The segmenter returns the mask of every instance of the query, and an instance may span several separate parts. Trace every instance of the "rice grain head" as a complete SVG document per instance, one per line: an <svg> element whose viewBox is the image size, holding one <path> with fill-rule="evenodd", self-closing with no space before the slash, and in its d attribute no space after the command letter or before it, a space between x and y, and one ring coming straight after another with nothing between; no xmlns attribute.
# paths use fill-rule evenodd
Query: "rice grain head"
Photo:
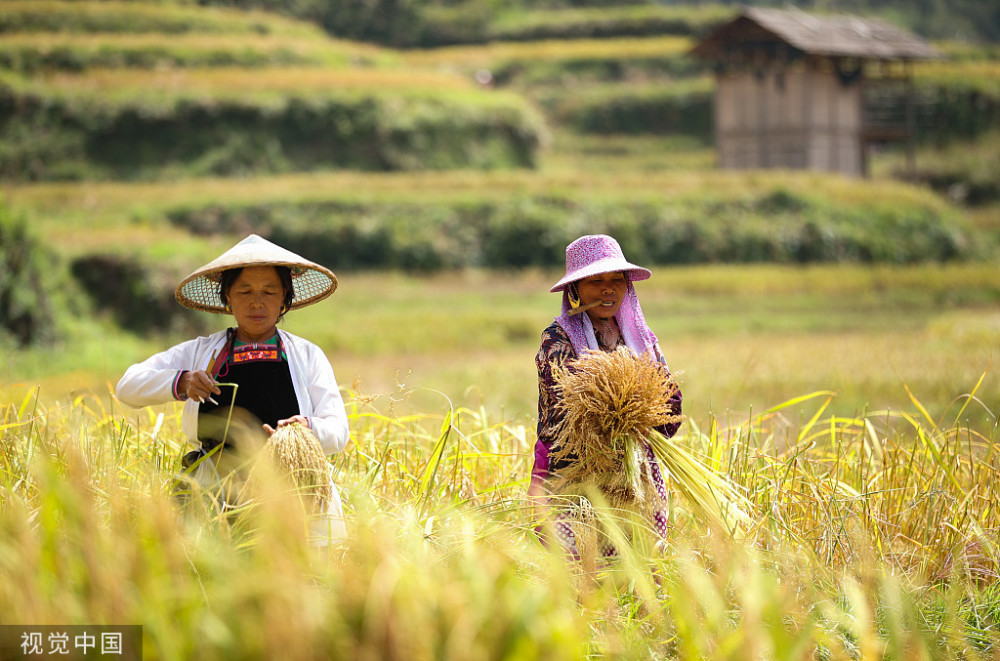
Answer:
<svg viewBox="0 0 1000 661"><path fill-rule="evenodd" d="M679 389L672 376L657 362L646 355L638 356L625 346L611 352L589 352L573 363L553 368L553 377L562 396L559 405L564 417L553 451L553 458L570 462L556 486L558 492L578 492L583 485L598 486L614 507L639 507L653 513L662 506L654 488L648 462L644 460L646 447L643 441L658 426L680 422L683 418L672 409L670 399Z"/></svg>
<svg viewBox="0 0 1000 661"><path fill-rule="evenodd" d="M316 514L326 511L332 499L332 489L330 481L330 466L317 439L307 427L298 423L279 427L264 445L247 479L247 493L260 494L262 480L260 474L262 461L280 479L288 483L289 488L294 489L304 503L307 513Z"/></svg>
<svg viewBox="0 0 1000 661"><path fill-rule="evenodd" d="M566 508L566 519L574 538L577 553L586 566L591 567L595 566L599 551L598 521L592 505L586 495L571 499Z"/></svg>

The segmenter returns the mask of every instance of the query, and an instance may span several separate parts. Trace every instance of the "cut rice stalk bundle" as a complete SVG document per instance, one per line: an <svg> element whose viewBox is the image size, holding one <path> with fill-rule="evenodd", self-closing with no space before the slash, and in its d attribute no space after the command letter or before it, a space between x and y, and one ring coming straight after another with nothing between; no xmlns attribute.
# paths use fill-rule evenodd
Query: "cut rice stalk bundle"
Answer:
<svg viewBox="0 0 1000 661"><path fill-rule="evenodd" d="M646 355L638 356L625 346L611 352L589 352L571 365L554 367L553 375L561 396L560 407L564 414L563 424L554 444L553 457L568 463L554 486L555 493L580 494L592 487L598 488L613 508L635 511L650 519L665 506L653 483L649 450L664 465L677 488L700 511L731 530L748 519L742 509L746 502L723 476L703 464L677 444L656 431L656 427L681 422L683 417L674 411L670 401L679 388L672 376L657 362Z"/></svg>
<svg viewBox="0 0 1000 661"><path fill-rule="evenodd" d="M266 442L252 468L246 484L248 493L258 495L261 491L263 465L298 494L304 503L306 512L310 514L318 514L326 511L332 499L332 488L330 482L330 466L317 439L307 427L298 423L278 427Z"/></svg>
<svg viewBox="0 0 1000 661"><path fill-rule="evenodd" d="M673 409L669 401L679 388L669 373L647 356L638 357L625 346L613 352L589 352L572 364L554 367L553 376L561 395L559 405L563 414L563 423L554 444L553 459L567 463L555 486L555 492L583 494L590 486L599 489L613 509L625 508L644 511L651 515L664 506L654 484L647 450L643 440L654 427L681 421L681 417Z"/></svg>
<svg viewBox="0 0 1000 661"><path fill-rule="evenodd" d="M654 429L646 438L655 455L669 474L675 487L697 511L713 520L730 534L737 535L748 531L751 521L749 514L751 504L725 477L700 461L693 454Z"/></svg>

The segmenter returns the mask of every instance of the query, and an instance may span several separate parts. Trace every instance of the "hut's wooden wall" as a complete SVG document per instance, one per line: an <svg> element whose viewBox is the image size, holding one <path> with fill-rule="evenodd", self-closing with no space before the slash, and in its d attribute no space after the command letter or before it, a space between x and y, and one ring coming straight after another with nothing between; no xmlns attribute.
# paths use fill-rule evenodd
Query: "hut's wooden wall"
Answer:
<svg viewBox="0 0 1000 661"><path fill-rule="evenodd" d="M833 70L800 68L759 73L740 71L721 73L717 78L715 113L716 143L720 167L731 169L771 168L809 169L838 172L854 176L863 176L862 139L862 85L859 79L845 86Z"/></svg>

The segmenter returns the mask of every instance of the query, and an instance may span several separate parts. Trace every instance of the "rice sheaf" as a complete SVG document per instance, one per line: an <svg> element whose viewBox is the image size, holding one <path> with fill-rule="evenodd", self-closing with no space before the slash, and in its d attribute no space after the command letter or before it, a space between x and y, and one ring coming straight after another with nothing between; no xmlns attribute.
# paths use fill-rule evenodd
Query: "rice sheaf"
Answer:
<svg viewBox="0 0 1000 661"><path fill-rule="evenodd" d="M598 488L612 508L629 510L650 517L665 506L653 483L649 462L645 460L648 446L663 465L672 485L700 512L732 531L745 526L749 518L743 509L749 505L723 476L704 464L674 441L665 437L655 429L660 426L682 422L683 416L673 410L670 400L679 387L671 374L647 355L639 356L625 346L611 352L587 352L577 361L553 368L553 376L561 397L559 406L565 417L553 443L553 458L566 464L553 485L554 493L583 495L591 488Z"/></svg>
<svg viewBox="0 0 1000 661"><path fill-rule="evenodd" d="M326 510L332 498L332 488L330 482L330 466L317 439L307 427L298 423L278 427L262 448L248 477L248 489L255 494L259 492L261 479L259 474L261 464L266 463L276 476L288 482L289 488L294 489L303 500L308 513L317 514Z"/></svg>
<svg viewBox="0 0 1000 661"><path fill-rule="evenodd" d="M655 427L682 421L682 417L673 410L669 399L679 389L671 374L646 356L638 356L625 347L612 352L589 352L573 363L554 367L553 376L561 396L559 405L565 417L554 444L553 458L567 462L567 467L560 474L555 490L562 493L573 491L585 485L593 485L601 490L612 506L655 510L662 506L653 484L644 443Z"/></svg>

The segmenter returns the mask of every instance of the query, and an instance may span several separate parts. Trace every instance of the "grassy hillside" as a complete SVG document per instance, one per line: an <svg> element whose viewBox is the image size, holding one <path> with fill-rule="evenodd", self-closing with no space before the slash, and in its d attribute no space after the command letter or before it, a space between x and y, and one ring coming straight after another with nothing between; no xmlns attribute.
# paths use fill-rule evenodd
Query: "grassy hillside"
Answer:
<svg viewBox="0 0 1000 661"><path fill-rule="evenodd" d="M920 218L936 231L960 227L945 201L928 191L895 182L872 183L800 173L640 173L611 176L601 171L554 174L462 172L443 177L435 173L294 175L251 180L221 179L161 183L45 184L8 188L9 204L32 219L34 229L55 251L49 272L105 256L109 276L89 284L64 282L58 290L77 304L74 313L60 317L61 349L11 350L3 379L41 383L51 396L80 388L106 388L130 363L194 332L181 326L193 320L204 334L227 322L204 314L181 319L171 290L183 276L223 251L248 230L268 230L283 243L332 267L342 282L332 302L291 315L285 327L318 343L332 357L343 385L359 380L367 391L385 392L395 378L439 390L468 405L519 419L530 428L536 394L533 358L540 332L558 312L558 297L546 292L559 276L562 247L570 234L609 228L636 261L654 267L654 279L641 288L644 310L675 368L682 372L691 415L752 410L813 390L836 389L838 413L906 405L906 383L938 417L988 369L997 339L995 266L988 262L901 265L792 263L777 265L656 266L651 252L672 244L642 233L687 227L694 249L762 249L768 237L786 251L802 226L794 214L805 212L828 219L809 245L827 247L851 219L854 235L899 250L929 239L927 250L946 246L934 232L913 230ZM414 268L445 263L446 272L421 274L364 270L357 260L368 257ZM125 309L145 311L139 322L160 324L161 330L137 325L125 332L116 327ZM533 259L531 268L474 268L503 254L514 264ZM631 225L624 224L621 209L632 209ZM996 375L986 380L988 392L996 392ZM727 243L727 233L745 240Z"/></svg>
<svg viewBox="0 0 1000 661"><path fill-rule="evenodd" d="M646 36L652 34L701 35L738 11L740 3L729 0L689 0L680 4L641 0L513 0L507 3L490 0L345 0L336 3L320 4L302 0L210 0L210 4L268 9L312 21L336 36L376 42L395 47L431 47L463 43L486 43L492 41L526 41L551 38L564 39L603 37ZM900 0L845 0L834 5L824 0L758 0L752 4L787 8L791 7L819 13L844 12L884 18L930 38L957 38L979 42L1000 41L1000 18L994 5L976 0L923 0L917 3Z"/></svg>
<svg viewBox="0 0 1000 661"><path fill-rule="evenodd" d="M469 81L448 73L420 72L392 66L395 56L372 47L333 41L312 24L273 16L273 27L263 14L171 4L60 2L12 2L0 30L6 33L0 56L0 116L0 177L7 179L121 179L261 173L326 168L355 168L368 170L532 167L545 130L537 113L514 94L486 94Z"/></svg>
<svg viewBox="0 0 1000 661"><path fill-rule="evenodd" d="M264 173L327 168L373 169L538 167L547 131L597 135L620 134L687 136L710 147L713 84L704 64L687 56L695 34L533 41L401 52L330 39L314 24L273 16L273 26L267 23L268 14L191 6L107 2L89 11L86 3L13 1L9 6L0 56L0 177L24 179L144 178ZM950 62L922 64L916 68L924 136L937 142L958 136L970 140L996 124L1000 109L995 54L989 49L944 43ZM620 7L622 13L652 11L651 6ZM580 11L589 16L618 10L596 7ZM569 9L549 9L564 18L573 14ZM504 96L482 85L514 93Z"/></svg>
<svg viewBox="0 0 1000 661"><path fill-rule="evenodd" d="M314 259L349 269L396 268L427 271L439 268L557 266L565 245L583 231L614 233L633 259L655 263L739 262L879 262L902 263L956 260L988 255L956 212L938 197L896 182L871 183L804 173L706 173L489 173L461 172L444 178L431 173L400 175L293 175L254 181L220 179L172 184L36 185L9 189L8 204L31 215L40 228L62 228L60 244L71 254L78 254L84 236L113 238L118 231L141 227L156 231L231 236L250 231L264 234Z"/></svg>

